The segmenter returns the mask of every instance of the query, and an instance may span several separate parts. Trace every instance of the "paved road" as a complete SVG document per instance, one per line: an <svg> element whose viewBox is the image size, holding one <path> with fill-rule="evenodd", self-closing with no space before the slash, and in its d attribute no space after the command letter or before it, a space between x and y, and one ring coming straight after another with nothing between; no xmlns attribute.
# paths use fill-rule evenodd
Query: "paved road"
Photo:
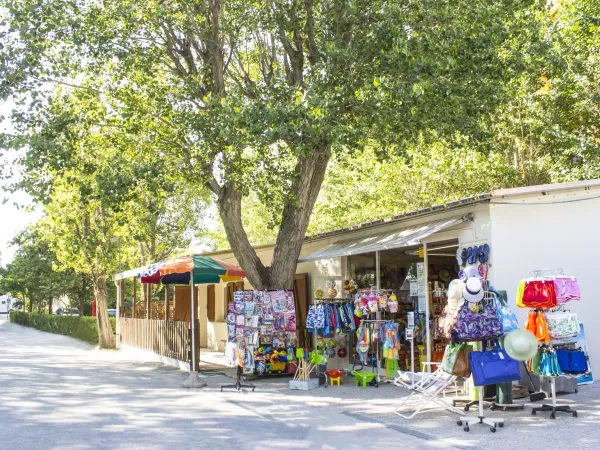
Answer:
<svg viewBox="0 0 600 450"><path fill-rule="evenodd" d="M289 448L337 448L352 449L400 447L406 449L449 448L438 441L428 441L387 427L381 423L359 420L336 410L309 405L297 401L292 397L274 402L268 392L242 393L219 393L218 385L222 377L208 378L209 388L188 391L180 386L187 375L171 368L150 363L140 364L126 360L120 352L101 351L66 337L45 333L8 323L0 317L0 449L66 449L191 449L218 448L237 449L274 447Z"/></svg>

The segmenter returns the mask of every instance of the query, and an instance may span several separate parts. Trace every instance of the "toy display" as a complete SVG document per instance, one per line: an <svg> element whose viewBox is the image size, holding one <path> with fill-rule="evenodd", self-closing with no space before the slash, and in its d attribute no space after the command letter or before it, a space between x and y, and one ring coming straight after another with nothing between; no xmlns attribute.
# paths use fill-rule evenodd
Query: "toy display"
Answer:
<svg viewBox="0 0 600 450"><path fill-rule="evenodd" d="M293 350L297 343L296 330L296 317L293 291L257 291L246 290L234 292L234 302L227 307L229 312L226 317L228 328L228 345L236 346L243 340L252 352L252 362L248 358L246 373L254 372L258 375L289 373L288 362L293 363L295 359Z"/></svg>

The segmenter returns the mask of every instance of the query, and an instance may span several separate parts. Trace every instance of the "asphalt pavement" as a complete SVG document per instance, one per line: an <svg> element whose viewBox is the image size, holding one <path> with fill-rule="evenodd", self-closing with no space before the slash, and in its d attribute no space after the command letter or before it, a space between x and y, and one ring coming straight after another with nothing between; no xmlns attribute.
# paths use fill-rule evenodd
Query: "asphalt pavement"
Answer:
<svg viewBox="0 0 600 450"><path fill-rule="evenodd" d="M339 407L335 400L320 399L318 391L312 391L312 396L290 395L278 383L260 382L256 392L220 392L220 383L232 381L223 375L205 376L208 388L187 390L181 386L188 376L180 371L156 363L133 361L128 354L116 351L103 351L73 339L7 323L4 317L0 318L0 449L69 449L209 449L310 448L333 449L395 448L414 449L451 448L447 442L360 415Z"/></svg>

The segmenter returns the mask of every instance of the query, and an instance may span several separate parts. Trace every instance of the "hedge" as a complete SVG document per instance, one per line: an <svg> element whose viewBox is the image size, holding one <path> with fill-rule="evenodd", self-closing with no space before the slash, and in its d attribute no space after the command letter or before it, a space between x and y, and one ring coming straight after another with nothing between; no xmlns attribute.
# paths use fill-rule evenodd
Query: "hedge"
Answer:
<svg viewBox="0 0 600 450"><path fill-rule="evenodd" d="M10 322L35 328L42 331L69 336L93 344L98 344L98 339L97 322L95 317L62 316L16 311L9 312ZM109 318L114 333L116 326L115 318Z"/></svg>

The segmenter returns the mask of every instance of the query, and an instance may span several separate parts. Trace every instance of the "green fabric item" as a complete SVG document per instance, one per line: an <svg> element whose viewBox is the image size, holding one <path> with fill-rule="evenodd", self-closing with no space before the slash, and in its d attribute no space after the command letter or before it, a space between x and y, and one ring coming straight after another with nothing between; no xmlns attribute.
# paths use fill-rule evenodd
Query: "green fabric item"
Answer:
<svg viewBox="0 0 600 450"><path fill-rule="evenodd" d="M217 262L211 258L202 256L193 256L193 280L194 284L220 283L220 279L219 275L225 275L228 271Z"/></svg>

